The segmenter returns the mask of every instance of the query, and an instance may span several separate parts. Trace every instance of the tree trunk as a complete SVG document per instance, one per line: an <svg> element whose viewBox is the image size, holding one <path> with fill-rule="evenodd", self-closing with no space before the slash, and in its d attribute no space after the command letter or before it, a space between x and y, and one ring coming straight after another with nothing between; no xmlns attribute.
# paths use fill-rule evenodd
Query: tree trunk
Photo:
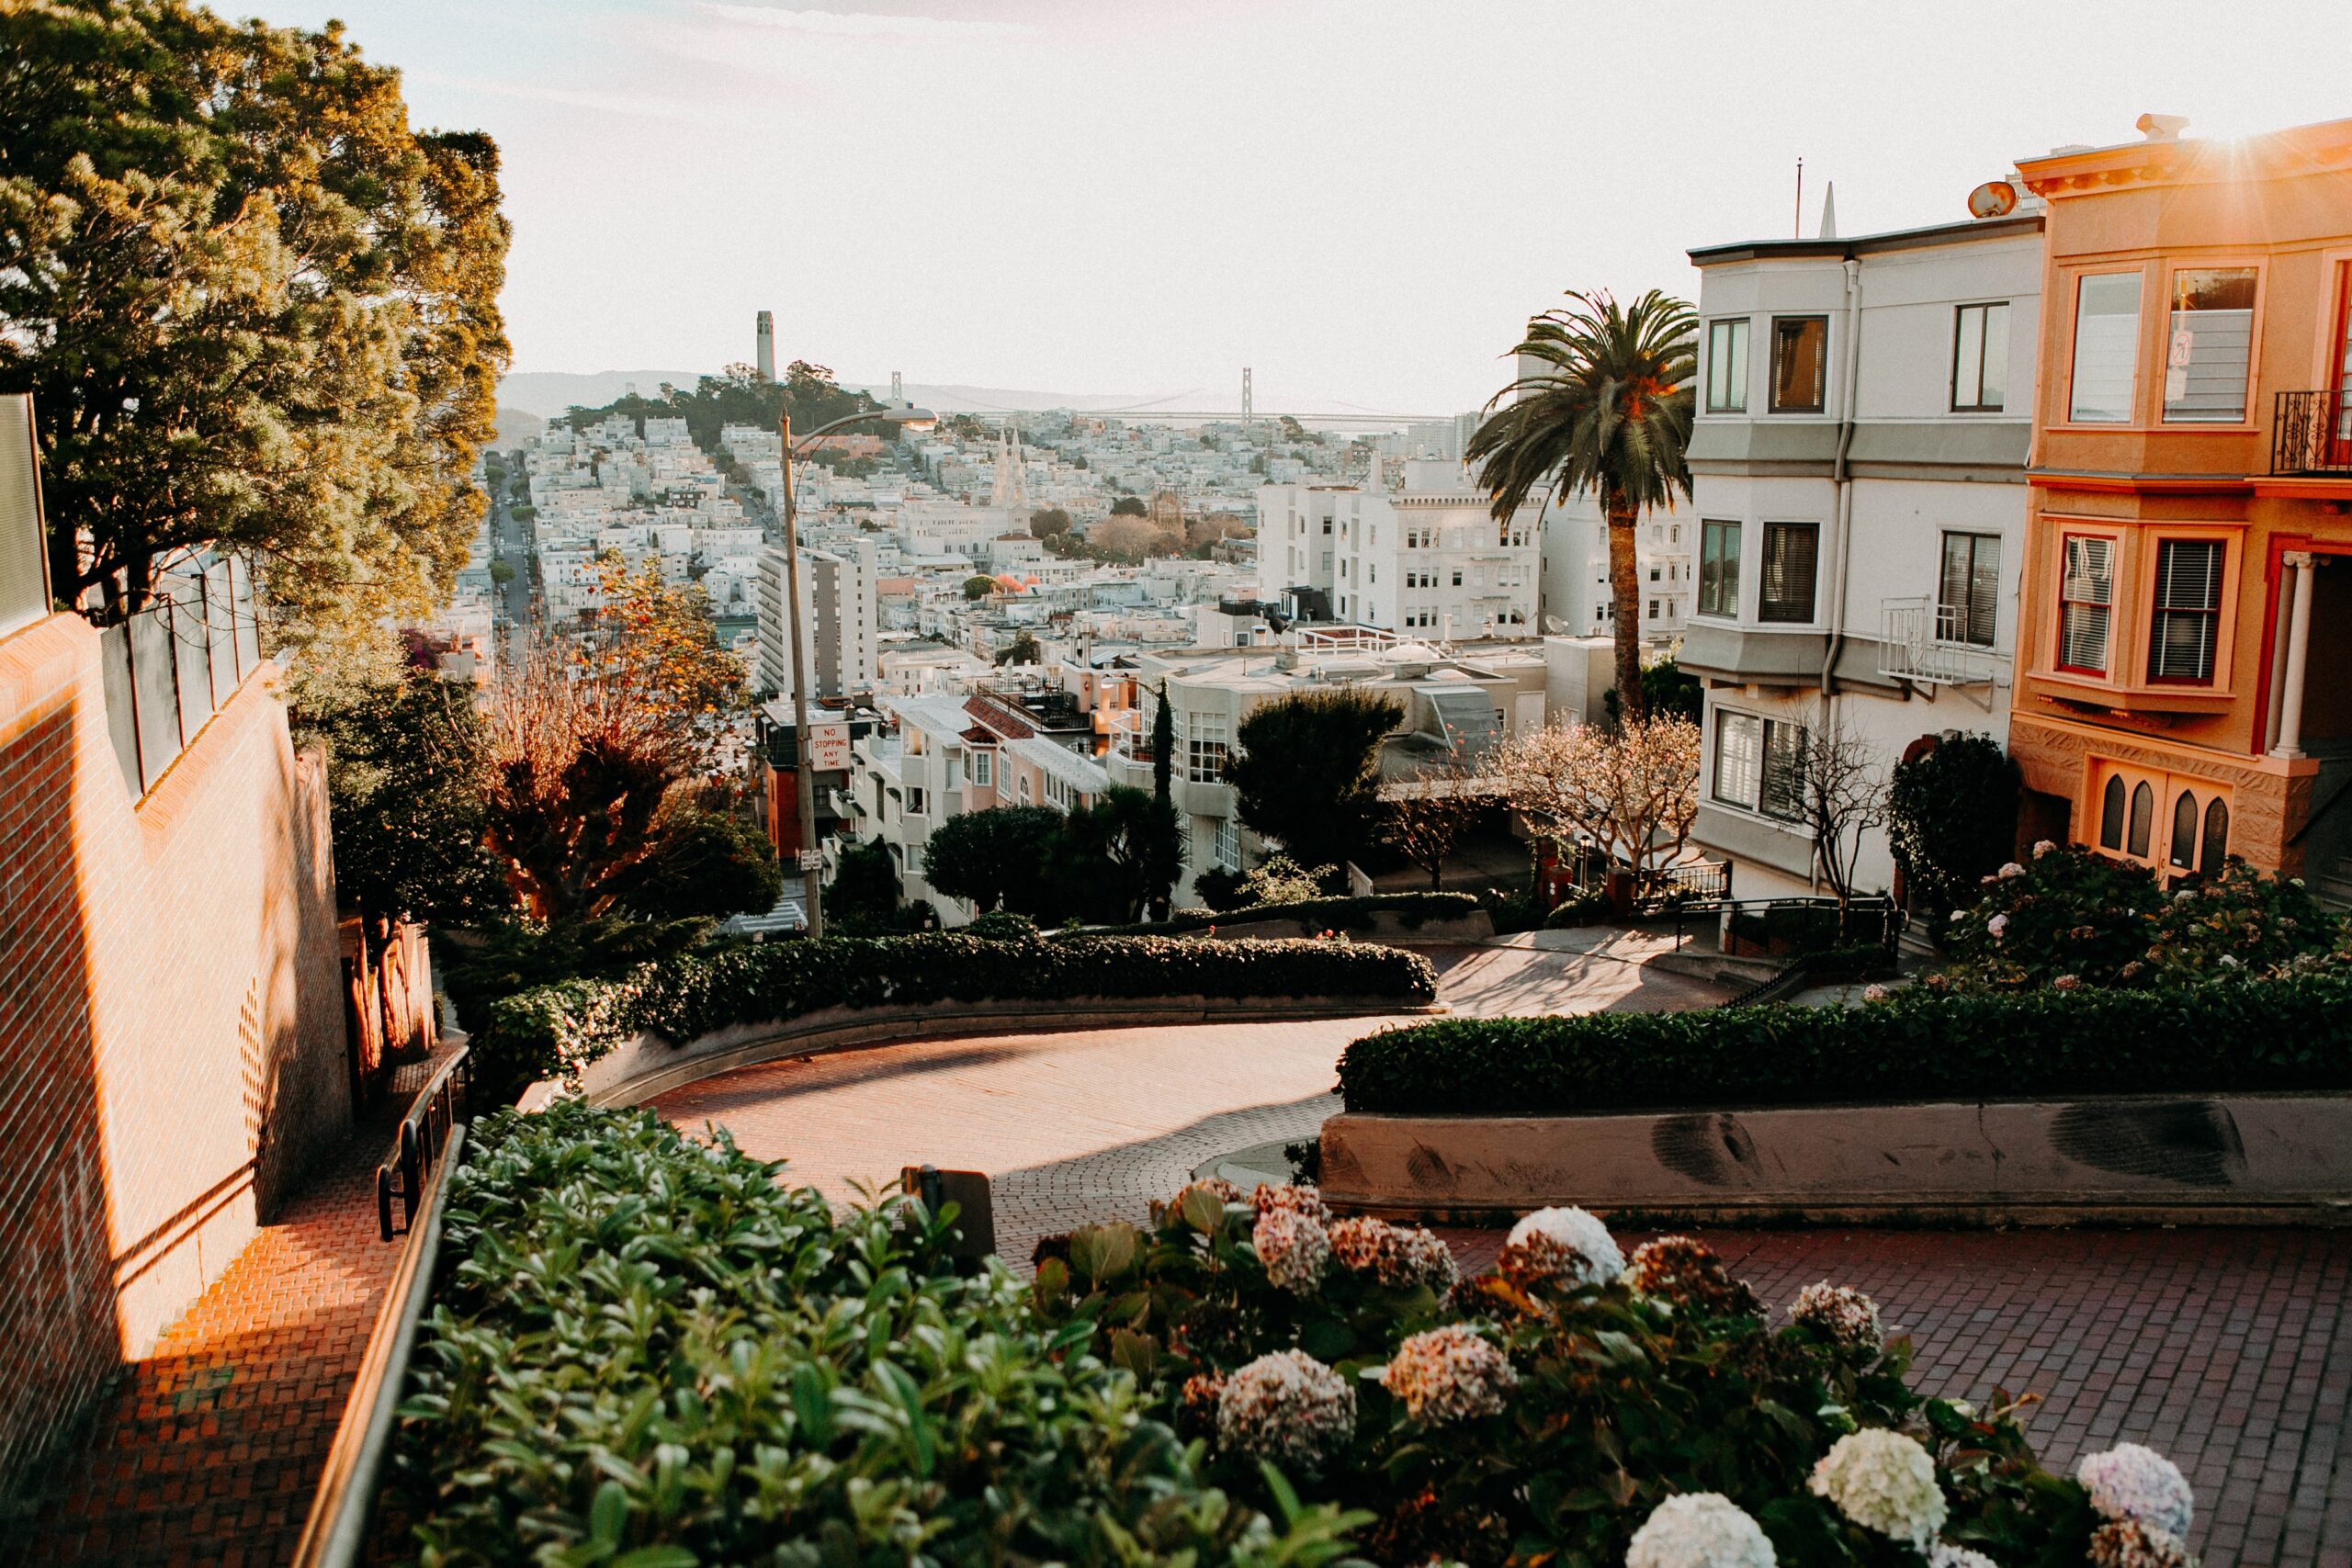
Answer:
<svg viewBox="0 0 2352 1568"><path fill-rule="evenodd" d="M1636 514L1621 495L1611 494L1605 505L1610 551L1610 578L1613 611L1614 677L1621 717L1629 723L1645 716L1640 676L1641 607L1635 536Z"/></svg>

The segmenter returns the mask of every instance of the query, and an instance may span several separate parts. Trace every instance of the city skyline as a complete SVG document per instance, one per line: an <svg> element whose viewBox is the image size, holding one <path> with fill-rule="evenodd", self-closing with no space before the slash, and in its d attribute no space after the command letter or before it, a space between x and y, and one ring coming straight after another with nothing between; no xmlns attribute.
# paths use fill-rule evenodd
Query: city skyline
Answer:
<svg viewBox="0 0 2352 1568"><path fill-rule="evenodd" d="M1520 324L1572 287L1696 293L1689 246L1814 230L1829 183L1847 234L1959 218L1969 187L2059 143L2127 141L2142 111L2188 115L2192 135L2239 135L2340 113L2331 62L2352 39L2352 15L2324 5L2277 4L2211 37L2187 5L2138 7L2127 30L2102 15L1999 5L1947 23L1836 2L1702 17L1696 45L1661 56L1645 14L1557 5L1084 6L1056 0L842 0L822 6L665 0L461 7L440 0L264 0L268 20L314 26L339 15L369 58L400 63L416 123L483 129L499 141L515 238L504 302L518 372L588 372L748 360L752 311L776 311L779 356L831 364L845 377L1152 397L1195 387L1231 389L1251 365L1261 411L1316 403L1419 414L1475 406L1503 387Z"/></svg>

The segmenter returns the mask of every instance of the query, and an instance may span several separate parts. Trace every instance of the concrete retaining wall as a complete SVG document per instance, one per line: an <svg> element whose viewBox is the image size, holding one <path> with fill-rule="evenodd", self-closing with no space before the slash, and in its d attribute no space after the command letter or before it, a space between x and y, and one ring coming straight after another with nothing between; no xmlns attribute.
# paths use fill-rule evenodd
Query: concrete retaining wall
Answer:
<svg viewBox="0 0 2352 1568"><path fill-rule="evenodd" d="M2108 1097L2062 1101L1851 1106L1557 1117L1430 1117L1345 1113L1325 1122L1321 1137L1323 1194L1337 1206L1381 1214L1485 1219L1556 1203L1684 1221L1740 1222L2059 1224L2097 1221L2206 1224L2352 1224L2352 1094L2276 1094L2211 1098Z"/></svg>
<svg viewBox="0 0 2352 1568"><path fill-rule="evenodd" d="M1485 942L1496 935L1490 913L1481 908L1464 916L1425 919L1419 926L1408 925L1403 916L1392 911L1374 911L1368 928L1348 928L1317 919L1301 919L1262 915L1233 922L1218 921L1216 930L1217 939L1291 939L1317 936L1325 929L1344 933L1355 941L1389 943ZM1206 931L1187 931L1183 935L1204 936Z"/></svg>
<svg viewBox="0 0 2352 1568"><path fill-rule="evenodd" d="M1075 998L1063 1002L946 1002L888 1009L829 1008L789 1021L740 1025L707 1034L678 1047L654 1035L639 1035L582 1070L580 1091L594 1104L633 1106L687 1083L740 1067L783 1057L934 1038L1058 1032L1099 1028L1294 1021L1306 1019L1431 1014L1446 1011L1442 1004L1374 998L1295 998L1272 1000L1181 997L1159 998ZM542 1080L526 1090L519 1103L526 1111L539 1108L561 1091L554 1080Z"/></svg>

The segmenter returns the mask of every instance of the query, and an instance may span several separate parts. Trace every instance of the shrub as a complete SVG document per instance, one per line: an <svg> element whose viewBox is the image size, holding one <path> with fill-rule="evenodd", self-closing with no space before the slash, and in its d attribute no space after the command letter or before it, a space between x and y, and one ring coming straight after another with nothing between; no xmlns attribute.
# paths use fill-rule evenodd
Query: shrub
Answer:
<svg viewBox="0 0 2352 1568"><path fill-rule="evenodd" d="M837 1219L820 1193L782 1188L775 1167L742 1156L725 1137L698 1146L647 1113L571 1106L485 1120L453 1177L436 1303L423 1329L396 1438L391 1495L425 1562L881 1563L920 1560L949 1568L1057 1561L1104 1568L1150 1558L1250 1568L1322 1568L1352 1519L1329 1507L1283 1509L1281 1523L1204 1483L1199 1456L1154 1418L1136 1373L1093 1354L1093 1324L1046 1325L1001 1266L959 1279L946 1256L951 1218L901 1200Z"/></svg>
<svg viewBox="0 0 2352 1568"><path fill-rule="evenodd" d="M1559 904L1544 921L1546 929L1566 929L1604 921L1614 913L1613 902L1605 888L1595 887L1581 892Z"/></svg>
<svg viewBox="0 0 2352 1568"><path fill-rule="evenodd" d="M1005 910L994 910L978 917L965 926L961 934L981 940L996 942L1022 942L1037 940L1040 934L1037 923L1026 915Z"/></svg>
<svg viewBox="0 0 2352 1568"><path fill-rule="evenodd" d="M1715 1108L1888 1100L2015 1099L2047 1094L2204 1093L2352 1089L2352 972L2334 968L2288 979L2151 990L2041 990L2011 995L1944 996L1915 987L1886 1003L1856 1009L1766 1005L1671 1013L1607 1013L1521 1019L1444 1019L1363 1037L1345 1048L1338 1070L1348 1110L1388 1112L1559 1114L1635 1108Z"/></svg>
<svg viewBox="0 0 2352 1568"><path fill-rule="evenodd" d="M2017 767L1990 736L1973 734L1942 740L1920 756L1896 763L1890 781L1887 829L1893 853L1912 898L1936 914L1970 904L1977 896L1980 880L2007 860L2016 838L2019 778Z"/></svg>
<svg viewBox="0 0 2352 1568"><path fill-rule="evenodd" d="M1410 892L1344 897L1313 898L1270 904L1253 904L1214 911L1183 910L1160 922L1102 929L1099 934L1173 934L1250 922L1289 920L1310 931L1370 931L1380 915L1393 915L1408 931L1417 930L1429 920L1460 919L1477 912L1482 901L1468 893Z"/></svg>
<svg viewBox="0 0 2352 1568"><path fill-rule="evenodd" d="M1320 898L1339 877L1338 867L1327 864L1307 869L1284 854L1274 854L1242 876L1240 886L1247 906L1306 902Z"/></svg>
<svg viewBox="0 0 2352 1568"><path fill-rule="evenodd" d="M1083 935L1017 944L944 933L868 939L837 938L739 946L707 956L690 953L642 966L621 980L568 982L517 995L491 1007L473 1035L473 1059L488 1092L512 1095L536 1077L571 1076L640 1031L680 1043L730 1025L786 1021L820 1009L900 1006L948 1001L1061 1001L1076 998L1206 997L1234 998L1312 996L1426 1001L1435 996L1434 972L1421 956L1391 948L1299 941L1223 942Z"/></svg>
<svg viewBox="0 0 2352 1568"><path fill-rule="evenodd" d="M2298 881L2270 877L2233 857L2218 876L2166 894L2149 871L2083 849L2045 844L1985 879L1978 902L1946 921L1945 946L1955 957L1942 982L1956 991L2010 991L2058 983L2095 987L2152 987L2278 971L2301 955L2324 953L2335 938L2337 922Z"/></svg>
<svg viewBox="0 0 2352 1568"><path fill-rule="evenodd" d="M1198 873L1193 879L1193 893L1212 910L1220 912L1242 907L1250 902L1241 873L1220 866Z"/></svg>

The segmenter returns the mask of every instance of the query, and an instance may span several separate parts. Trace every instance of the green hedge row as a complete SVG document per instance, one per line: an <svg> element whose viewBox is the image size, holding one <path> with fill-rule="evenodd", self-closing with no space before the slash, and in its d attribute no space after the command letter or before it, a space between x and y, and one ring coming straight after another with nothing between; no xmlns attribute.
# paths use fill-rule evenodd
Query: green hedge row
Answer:
<svg viewBox="0 0 2352 1568"><path fill-rule="evenodd" d="M1093 1354L1094 1323L1046 1324L1028 1308L1026 1288L1001 1268L959 1279L947 1252L948 1217L901 1205L837 1215L820 1193L782 1186L775 1167L743 1156L724 1136L698 1145L647 1111L604 1111L571 1101L533 1117L503 1112L478 1122L452 1183L434 1309L422 1330L405 1393L377 1561L658 1568L751 1562L803 1568L920 1562L952 1568L1038 1562L1109 1568L1143 1562L1191 1562L1202 1568L1322 1568L1347 1520L1327 1505L1277 1521L1212 1487L1201 1454L1146 1411L1134 1376Z"/></svg>
<svg viewBox="0 0 2352 1568"><path fill-rule="evenodd" d="M1733 1109L1776 1104L2022 1098L2047 1094L2184 1093L2352 1089L2352 973L2329 973L2285 979L2223 982L2165 991L2047 990L2011 995L1941 997L1917 992L1856 1009L1768 1005L1668 1013L1601 1013L1563 1017L1442 1020L1359 1038L1343 1052L1338 1073L1348 1110L1388 1112L1555 1114L1628 1109Z"/></svg>
<svg viewBox="0 0 2352 1568"><path fill-rule="evenodd" d="M657 960L617 980L576 980L528 991L491 1005L471 1040L477 1078L489 1092L508 1099L535 1078L572 1074L640 1031L681 1043L726 1026L786 1021L829 1007L873 1008L956 1001L1060 1001L1080 998L1136 998L1199 996L1220 998L1318 997L1426 1002L1435 997L1435 973L1419 955L1385 947L1306 941L1205 943L1165 938L1081 936L1050 942L990 942L949 932L769 943Z"/></svg>
<svg viewBox="0 0 2352 1568"><path fill-rule="evenodd" d="M1373 928L1376 915L1393 914L1407 930L1417 929L1427 921L1461 919L1475 915L1482 906L1478 897L1470 893L1425 891L1323 898L1250 907L1229 910L1187 910L1175 912L1168 921L1105 929L1089 934L1170 934L1263 921L1294 920L1317 930L1359 931Z"/></svg>

